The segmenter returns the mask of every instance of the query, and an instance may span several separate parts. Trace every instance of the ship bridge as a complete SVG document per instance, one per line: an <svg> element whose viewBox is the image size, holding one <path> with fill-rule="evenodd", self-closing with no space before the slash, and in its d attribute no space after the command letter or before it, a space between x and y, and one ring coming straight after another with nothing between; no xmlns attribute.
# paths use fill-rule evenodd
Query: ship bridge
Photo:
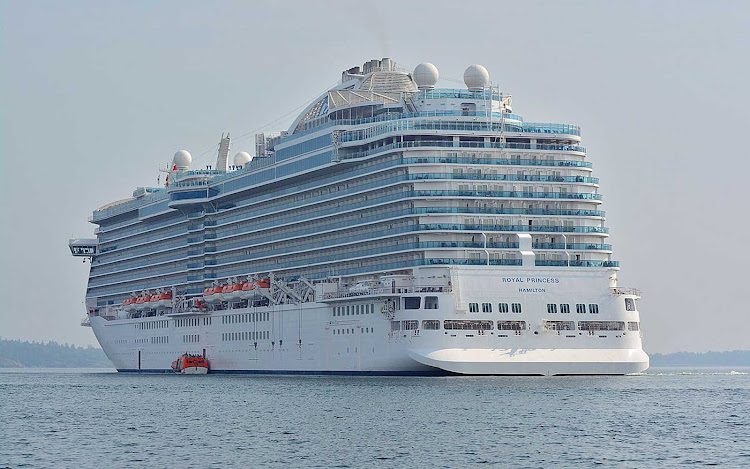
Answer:
<svg viewBox="0 0 750 469"><path fill-rule="evenodd" d="M98 239L82 239L70 239L68 244L72 255L75 257L87 257L92 258L97 255L98 249Z"/></svg>

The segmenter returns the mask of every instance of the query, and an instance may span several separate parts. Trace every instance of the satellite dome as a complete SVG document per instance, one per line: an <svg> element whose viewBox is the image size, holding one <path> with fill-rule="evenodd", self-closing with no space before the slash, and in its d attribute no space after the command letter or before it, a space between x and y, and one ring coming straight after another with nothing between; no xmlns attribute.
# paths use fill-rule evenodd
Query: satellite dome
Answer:
<svg viewBox="0 0 750 469"><path fill-rule="evenodd" d="M413 78L419 89L434 89L439 77L438 69L432 63L420 63L415 68L413 72Z"/></svg>
<svg viewBox="0 0 750 469"><path fill-rule="evenodd" d="M468 89L474 91L484 90L489 84L489 72L481 65L475 64L468 67L464 73L464 81Z"/></svg>
<svg viewBox="0 0 750 469"><path fill-rule="evenodd" d="M182 149L175 153L173 160L173 165L176 166L177 170L187 170L192 162L192 157L190 153L186 150Z"/></svg>
<svg viewBox="0 0 750 469"><path fill-rule="evenodd" d="M252 157L249 153L242 151L241 151L234 156L234 165L240 167L244 167L244 166L252 161Z"/></svg>

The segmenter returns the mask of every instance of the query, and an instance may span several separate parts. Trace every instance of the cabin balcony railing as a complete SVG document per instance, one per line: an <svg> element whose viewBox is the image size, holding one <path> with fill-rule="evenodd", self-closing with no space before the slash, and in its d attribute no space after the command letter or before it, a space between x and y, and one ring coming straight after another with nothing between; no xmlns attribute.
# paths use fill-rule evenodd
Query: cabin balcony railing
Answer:
<svg viewBox="0 0 750 469"><path fill-rule="evenodd" d="M461 173L417 173L408 175L410 180L448 179L482 180L499 181L507 181L522 182L526 181L533 182L567 182L578 183L599 184L599 178L580 176L544 176L501 174L483 174Z"/></svg>
<svg viewBox="0 0 750 469"><path fill-rule="evenodd" d="M584 260L573 260L569 261L565 260L535 260L535 266L559 266L582 267L619 267L619 261Z"/></svg>
<svg viewBox="0 0 750 469"><path fill-rule="evenodd" d="M440 207L419 207L389 213L389 217L417 214L465 213L514 214L588 216L604 216L604 212L585 210L553 209L511 209ZM446 229L461 229L497 231L548 232L575 232L608 233L608 229L604 227L576 227L533 225L473 225L465 227L451 224L438 224ZM230 230L222 230L218 233L206 233L205 240L224 238L239 234L244 234L278 226L283 223L289 223L315 216L320 216L330 213L336 213L344 209L339 207L314 214L308 214L276 222L254 225L248 232L248 228L241 228ZM336 228L344 228L351 226L351 222L341 222L310 229L298 230L285 235L289 237L310 234ZM100 249L101 253L138 246L132 243L127 245L118 245L110 246ZM417 196L416 192L406 192L387 197L395 199ZM380 216L356 219L357 224L381 220L384 216ZM158 233L145 239L139 240L139 244L143 244L150 240L162 239L164 235ZM204 241L203 237L190 237L186 240L189 245L198 244ZM442 229L434 225L425 225L425 228L413 228L407 231L426 229ZM445 191L431 191L428 195L445 195ZM217 250L213 247L205 248L205 252L212 252ZM253 242L258 243L267 238L253 239ZM230 244L221 248L228 249L234 246ZM569 249L585 249L577 246Z"/></svg>
<svg viewBox="0 0 750 469"><path fill-rule="evenodd" d="M561 243L532 243L532 249L557 250L561 250L565 249L574 250L604 250L609 251L612 249L612 245L608 244L574 243L570 243L566 245Z"/></svg>
<svg viewBox="0 0 750 469"><path fill-rule="evenodd" d="M362 129L344 131L341 136L340 142L353 142L371 139L387 134L426 130L476 132L498 132L502 131L512 133L535 133L580 136L580 127L564 124L522 124L508 123L504 125L498 121L489 122L484 120L467 120L463 121L449 120L424 120L404 118Z"/></svg>
<svg viewBox="0 0 750 469"><path fill-rule="evenodd" d="M403 162L407 164L434 163L480 164L509 165L543 166L564 167L575 167L592 168L593 164L585 161L565 160L528 159L514 158L483 158L466 156L468 157L403 157Z"/></svg>
<svg viewBox="0 0 750 469"><path fill-rule="evenodd" d="M420 148L427 147L450 148L504 149L536 150L551 151L567 151L585 153L586 151L585 147L570 145L558 145L511 143L475 142L461 142L437 140L432 141L428 140L417 141L396 142L375 147L370 149L348 153L339 152L339 158L344 159L353 159L366 157L383 152L397 149Z"/></svg>

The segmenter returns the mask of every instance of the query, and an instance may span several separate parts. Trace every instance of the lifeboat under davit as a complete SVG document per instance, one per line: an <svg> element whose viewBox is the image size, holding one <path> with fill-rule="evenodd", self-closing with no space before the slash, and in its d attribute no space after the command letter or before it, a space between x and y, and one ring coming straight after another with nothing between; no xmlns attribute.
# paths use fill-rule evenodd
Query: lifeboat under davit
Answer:
<svg viewBox="0 0 750 469"><path fill-rule="evenodd" d="M257 293L254 288L255 288L253 282L245 282L241 284L241 289L239 293L239 299L250 299L254 297Z"/></svg>
<svg viewBox="0 0 750 469"><path fill-rule="evenodd" d="M203 296L206 303L213 304L221 302L221 297L222 287L218 286L214 287L210 287L204 290L204 294Z"/></svg>
<svg viewBox="0 0 750 469"><path fill-rule="evenodd" d="M138 310L142 310L147 308L146 302L150 300L150 296L146 295L147 296L141 296L136 298L135 301L135 309Z"/></svg>
<svg viewBox="0 0 750 469"><path fill-rule="evenodd" d="M136 302L137 298L133 297L129 297L131 298L127 298L123 301L122 306L123 310L127 312L135 311L137 306L136 307Z"/></svg>
<svg viewBox="0 0 750 469"><path fill-rule="evenodd" d="M239 300L241 298L242 288L242 284L240 283L229 285L223 288L223 300L228 302L235 301Z"/></svg>
<svg viewBox="0 0 750 469"><path fill-rule="evenodd" d="M154 295L157 296L156 305L158 307L171 307L172 305L172 293L170 290L169 292L158 294L160 295Z"/></svg>

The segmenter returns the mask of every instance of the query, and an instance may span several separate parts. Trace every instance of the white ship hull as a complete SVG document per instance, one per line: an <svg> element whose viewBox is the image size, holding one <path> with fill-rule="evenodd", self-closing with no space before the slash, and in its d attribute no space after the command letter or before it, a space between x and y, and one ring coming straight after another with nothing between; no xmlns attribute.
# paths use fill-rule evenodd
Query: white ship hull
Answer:
<svg viewBox="0 0 750 469"><path fill-rule="evenodd" d="M452 373L479 375L527 375L624 374L640 372L648 368L648 356L643 352L640 332L627 330L587 331L575 327L571 330L547 330L544 321L607 321L639 323L638 311L625 311L623 296L609 288L607 270L523 271L504 268L451 268L453 287L450 292L395 293L389 292L304 303L231 309L202 313L115 320L92 316L91 325L107 356L119 371L168 372L173 359L182 353L204 354L210 363L211 373L340 373L419 374ZM390 313L386 305L395 299L420 296L424 307L426 297L437 298L437 309L402 309ZM466 305L473 303L517 302L523 305L522 313L470 312ZM547 314L546 303L599 304L599 313ZM492 321L492 330L445 329L445 321ZM525 330L499 330L499 321L525 321ZM411 330L391 330L405 321L417 321L418 328ZM440 320L440 330L424 330L424 320ZM541 279L551 281L542 288L526 288ZM350 306L350 314L335 315L336 310L345 310Z"/></svg>

